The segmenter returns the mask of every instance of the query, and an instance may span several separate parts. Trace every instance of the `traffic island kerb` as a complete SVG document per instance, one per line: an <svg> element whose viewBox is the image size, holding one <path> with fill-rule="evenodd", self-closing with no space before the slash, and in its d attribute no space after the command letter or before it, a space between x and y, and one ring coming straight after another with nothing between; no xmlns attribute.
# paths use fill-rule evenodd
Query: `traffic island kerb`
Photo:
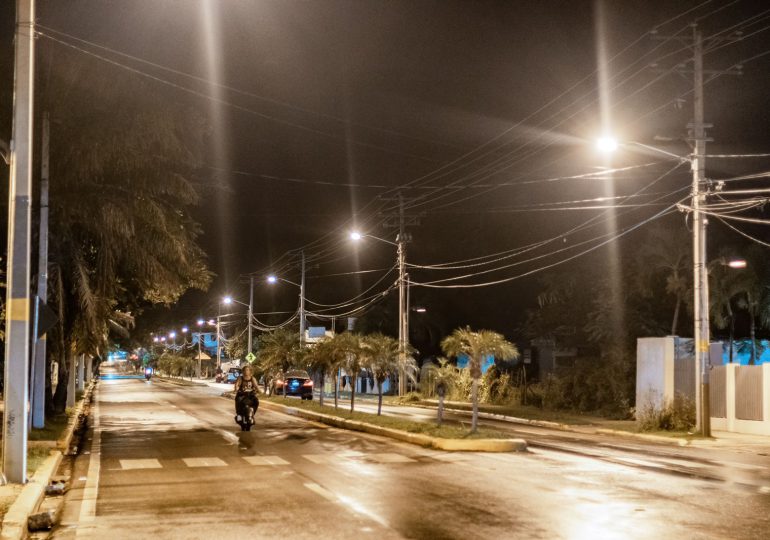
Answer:
<svg viewBox="0 0 770 540"><path fill-rule="evenodd" d="M409 443L445 451L492 452L522 452L527 450L527 444L525 440L516 438L508 439L450 439L432 436L379 426L365 422L350 420L331 415L304 410L299 408L275 403L265 400L261 405L265 408L340 428L363 432L375 435L383 436Z"/></svg>

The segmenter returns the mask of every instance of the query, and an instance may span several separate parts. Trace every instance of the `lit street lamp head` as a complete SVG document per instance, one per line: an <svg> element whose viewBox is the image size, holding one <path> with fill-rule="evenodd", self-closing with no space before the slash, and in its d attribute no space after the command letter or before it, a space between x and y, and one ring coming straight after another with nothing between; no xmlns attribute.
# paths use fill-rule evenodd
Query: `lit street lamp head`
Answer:
<svg viewBox="0 0 770 540"><path fill-rule="evenodd" d="M267 282L271 284L273 284L277 282L277 277L273 275L271 275L267 277Z"/></svg>
<svg viewBox="0 0 770 540"><path fill-rule="evenodd" d="M598 139L596 143L597 149L601 152L605 153L609 153L613 152L617 150L619 145L616 139L610 136L603 136Z"/></svg>
<svg viewBox="0 0 770 540"><path fill-rule="evenodd" d="M169 338L174 339L176 336L176 332L173 331L169 333Z"/></svg>
<svg viewBox="0 0 770 540"><path fill-rule="evenodd" d="M727 264L730 268L738 269L742 269L747 267L747 261L743 259L732 259L734 260L730 260Z"/></svg>
<svg viewBox="0 0 770 540"><path fill-rule="evenodd" d="M233 301L232 297L228 296L225 296L222 301L223 301L224 304L228 305L232 303Z"/></svg>
<svg viewBox="0 0 770 540"><path fill-rule="evenodd" d="M183 333L187 333L189 330L187 326L183 326L185 327L182 327L181 332Z"/></svg>
<svg viewBox="0 0 770 540"><path fill-rule="evenodd" d="M200 326L201 326L206 323L205 322L203 319L198 319L197 321L197 325Z"/></svg>
<svg viewBox="0 0 770 540"><path fill-rule="evenodd" d="M361 240L363 236L360 232L356 231L354 231L350 233L350 238L355 241L357 241Z"/></svg>

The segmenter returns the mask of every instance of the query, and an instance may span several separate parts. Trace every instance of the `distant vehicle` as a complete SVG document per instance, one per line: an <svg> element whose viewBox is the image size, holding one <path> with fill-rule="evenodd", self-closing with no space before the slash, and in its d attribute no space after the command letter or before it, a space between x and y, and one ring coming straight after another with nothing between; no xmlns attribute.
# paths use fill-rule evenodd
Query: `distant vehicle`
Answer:
<svg viewBox="0 0 770 540"><path fill-rule="evenodd" d="M240 368L233 368L228 369L226 376L225 382L229 384L234 384L238 378L241 374Z"/></svg>
<svg viewBox="0 0 770 540"><path fill-rule="evenodd" d="M301 370L290 370L282 377L275 378L272 384L272 394L278 395L297 396L304 400L313 400L313 382L307 371Z"/></svg>
<svg viewBox="0 0 770 540"><path fill-rule="evenodd" d="M151 379L153 372L152 368L148 366L144 370L144 374L147 381L148 381Z"/></svg>

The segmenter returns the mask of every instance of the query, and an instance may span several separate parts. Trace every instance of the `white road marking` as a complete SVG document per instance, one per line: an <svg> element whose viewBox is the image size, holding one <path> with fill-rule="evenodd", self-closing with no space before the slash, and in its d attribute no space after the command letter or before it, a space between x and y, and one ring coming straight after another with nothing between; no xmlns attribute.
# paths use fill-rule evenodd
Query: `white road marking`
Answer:
<svg viewBox="0 0 770 540"><path fill-rule="evenodd" d="M390 463L411 463L416 461L411 458L395 453L377 453L375 454L370 454L366 456L366 460L371 460L381 464Z"/></svg>
<svg viewBox="0 0 770 540"><path fill-rule="evenodd" d="M325 488L315 483L304 483L305 487L329 501L335 503L342 504L350 508L354 511L371 519L383 526L389 529L389 523L383 518L371 512L357 501L349 497L337 495Z"/></svg>
<svg viewBox="0 0 770 540"><path fill-rule="evenodd" d="M243 459L252 465L256 465L260 466L265 465L273 466L284 465L289 465L289 462L277 456L244 456Z"/></svg>
<svg viewBox="0 0 770 540"><path fill-rule="evenodd" d="M158 469L163 467L157 459L121 459L119 460L122 470L148 469Z"/></svg>
<svg viewBox="0 0 770 540"><path fill-rule="evenodd" d="M183 460L188 467L218 467L227 466L227 463L219 458L215 457L202 457L200 458L184 458Z"/></svg>
<svg viewBox="0 0 770 540"><path fill-rule="evenodd" d="M83 495L77 529L76 530L76 538L90 538L93 533L98 493L100 470L101 440L101 435L99 403L99 393L97 389L94 399L94 403L92 411L93 423L93 437L86 480L86 484L83 491Z"/></svg>

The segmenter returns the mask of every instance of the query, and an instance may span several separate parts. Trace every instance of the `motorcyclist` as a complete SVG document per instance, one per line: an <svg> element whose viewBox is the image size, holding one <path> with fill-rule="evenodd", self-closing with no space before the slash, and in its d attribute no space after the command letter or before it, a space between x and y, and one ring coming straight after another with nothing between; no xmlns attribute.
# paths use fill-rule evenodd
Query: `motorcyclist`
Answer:
<svg viewBox="0 0 770 540"><path fill-rule="evenodd" d="M258 381L253 375L253 367L247 364L243 369L241 374L236 381L234 386L235 396L235 403L236 421L240 421L243 416L247 413L247 407L251 406L252 410L252 414L257 412L259 401L257 396L258 388Z"/></svg>

